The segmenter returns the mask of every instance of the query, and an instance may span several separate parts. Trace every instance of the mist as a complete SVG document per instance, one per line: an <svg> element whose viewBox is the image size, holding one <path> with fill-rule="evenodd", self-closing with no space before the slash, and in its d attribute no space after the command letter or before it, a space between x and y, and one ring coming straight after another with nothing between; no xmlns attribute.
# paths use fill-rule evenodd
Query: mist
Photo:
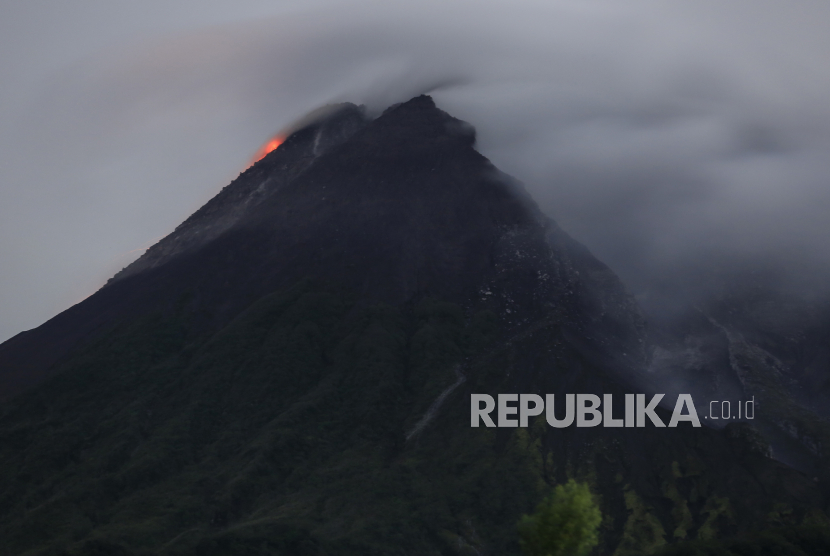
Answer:
<svg viewBox="0 0 830 556"><path fill-rule="evenodd" d="M105 47L90 45L4 92L0 141L0 275L0 341L37 325L91 293L210 198L239 173L259 146L276 132L323 104L347 101L365 105L372 115L420 93L430 93L440 108L476 126L479 150L502 170L521 180L545 212L619 274L631 292L643 297L659 286L691 296L704 294L699 276L715 269L722 274L761 270L792 288L821 292L830 274L830 103L830 31L830 6L823 2L741 1L618 2L594 0L511 3L489 1L465 2L283 4L239 17L230 7L206 20L190 20L186 10L164 28L138 31L119 42L116 20L101 22L108 37Z"/></svg>

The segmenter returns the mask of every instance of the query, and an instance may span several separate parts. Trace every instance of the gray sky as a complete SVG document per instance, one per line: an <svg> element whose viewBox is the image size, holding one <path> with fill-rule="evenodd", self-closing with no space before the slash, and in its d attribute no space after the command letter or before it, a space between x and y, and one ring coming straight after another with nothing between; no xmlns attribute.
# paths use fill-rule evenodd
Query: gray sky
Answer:
<svg viewBox="0 0 830 556"><path fill-rule="evenodd" d="M171 230L240 172L252 154L271 134L320 104L337 101L364 103L374 110L430 90L441 108L477 126L480 150L502 169L522 180L548 213L622 275L634 291L681 268L713 259L767 261L798 274L824 278L830 254L830 6L824 0L735 0L617 1L607 0L359 2L194 1L1 0L0 15L0 341L39 324L95 291L106 279Z"/></svg>

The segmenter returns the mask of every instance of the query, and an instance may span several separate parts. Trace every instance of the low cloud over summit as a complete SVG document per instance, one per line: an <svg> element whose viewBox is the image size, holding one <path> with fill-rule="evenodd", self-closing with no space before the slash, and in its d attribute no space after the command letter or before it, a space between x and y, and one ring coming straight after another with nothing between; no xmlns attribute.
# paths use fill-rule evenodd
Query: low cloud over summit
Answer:
<svg viewBox="0 0 830 556"><path fill-rule="evenodd" d="M263 140L305 113L329 102L363 102L373 112L428 91L442 108L477 126L479 149L499 167L523 181L544 210L618 272L632 290L639 292L706 270L774 269L782 278L821 281L828 266L830 146L830 69L828 65L830 8L823 2L640 2L603 1L422 3L324 2L264 9L247 6L250 17L240 18L217 9L198 22L181 9L165 26L128 24L111 14L92 30L84 49L71 50L81 33L68 31L51 40L42 21L30 28L45 48L78 53L47 64L24 39L12 37L0 68L18 84L3 96L3 153L0 158L3 288L0 292L0 339L37 324L94 290L157 237L166 234L241 170ZM118 26L131 27L123 40L116 39ZM22 71L28 61L15 51L42 65Z"/></svg>

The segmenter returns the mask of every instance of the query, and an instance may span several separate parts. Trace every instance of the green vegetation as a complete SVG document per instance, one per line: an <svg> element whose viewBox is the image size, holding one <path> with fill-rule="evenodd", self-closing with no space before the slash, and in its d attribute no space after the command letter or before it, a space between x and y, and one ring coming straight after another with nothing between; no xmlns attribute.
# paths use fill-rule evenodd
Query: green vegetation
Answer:
<svg viewBox="0 0 830 556"><path fill-rule="evenodd" d="M535 507L554 484L575 501L586 500L577 487L563 484L573 476L601 495L602 525L582 540L598 538L604 554L650 554L677 540L706 538L774 524L801 524L810 509L786 492L794 478L768 471L763 457L745 449L765 487L746 479L725 437L711 431L686 429L652 438L645 430L551 429L540 416L528 429L469 428L469 393L587 391L599 377L609 389L614 384L566 343L560 323L550 318L511 336L490 312L467 312L458 305L427 297L405 307L361 303L340 289L306 281L261 298L220 330L207 332L203 322L212 316L187 312L188 301L119 325L68 361L61 374L0 409L0 556L161 555L324 556L430 554L438 555L521 554L515 522ZM459 380L458 371L465 377L421 431L407 438L439 396ZM542 502L548 514L562 520L561 500ZM813 506L818 522L827 517Z"/></svg>
<svg viewBox="0 0 830 556"><path fill-rule="evenodd" d="M443 390L457 381L454 369L494 340L498 330L491 313L465 315L458 306L425 298L409 312L383 305L360 306L340 291L307 282L261 299L219 332L204 336L193 335L192 316L183 311L150 315L112 330L70 362L59 376L5 407L0 415L0 554L274 554L383 554L456 550L487 545L505 553L516 553L515 517L537 500L538 476L526 452L485 429L470 431L467 403L449 403L421 433L407 442L406 434Z"/></svg>
<svg viewBox="0 0 830 556"><path fill-rule="evenodd" d="M624 498L627 517L624 527L621 541L615 552L615 556L631 556L643 554L650 554L666 544L664 527L660 520L653 514L653 508L649 508L631 487L627 484L624 489Z"/></svg>
<svg viewBox="0 0 830 556"><path fill-rule="evenodd" d="M602 520L600 509L593 500L588 485L569 480L565 485L558 485L552 494L547 497L538 505L535 513L523 516L519 523L520 545L526 556L582 556L598 544L598 528Z"/></svg>
<svg viewBox="0 0 830 556"><path fill-rule="evenodd" d="M825 556L830 553L830 528L818 526L803 526L801 527L781 528L744 535L733 539L688 542L664 548L657 556Z"/></svg>

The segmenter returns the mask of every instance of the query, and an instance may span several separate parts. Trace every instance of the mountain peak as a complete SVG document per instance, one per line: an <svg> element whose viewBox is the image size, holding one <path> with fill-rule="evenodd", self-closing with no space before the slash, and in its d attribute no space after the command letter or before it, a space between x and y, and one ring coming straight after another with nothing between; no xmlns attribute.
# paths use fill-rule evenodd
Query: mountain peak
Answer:
<svg viewBox="0 0 830 556"><path fill-rule="evenodd" d="M674 537L761 528L784 507L800 523L827 505L814 481L770 460L763 445L748 429L609 427L547 427L541 415L529 428L470 428L471 394L554 393L581 393L615 396L639 390L630 379L646 362L644 322L638 308L611 270L542 214L522 188L475 150L473 128L438 109L430 97L422 96L391 108L371 122L355 105L340 105L301 127L96 294L39 327L0 345L0 398L20 394L0 414L0 552L12 554L278 554L459 553L516 554L516 521L540 500L541 488L574 477L591 477L607 520L602 539L604 553L645 553Z"/></svg>
<svg viewBox="0 0 830 556"><path fill-rule="evenodd" d="M569 315L568 325L577 329L583 321L618 331L614 338L597 332L586 345L608 344L594 353L608 352L612 344L632 345L619 351L637 359L642 352L640 315L613 273L542 214L517 182L500 172L474 148L474 128L440 110L429 96L423 95L389 109L373 121L366 118L362 109L350 104L340 105L292 133L282 145L243 173L171 233L117 275L102 290L35 331L0 349L0 361L21 360L39 370L26 373L32 381L40 380L67 351L113 323L157 308L172 307L185 294L190 300L189 310L211 316L200 325L208 329L223 326L257 298L306 278L321 279L340 284L368 301L401 305L431 295L475 309L491 308L510 326L521 326L555 306ZM60 337L60 350L41 349L42 360L20 355L30 343L45 340ZM501 291L499 298L482 297L480 291Z"/></svg>
<svg viewBox="0 0 830 556"><path fill-rule="evenodd" d="M393 112L401 113L412 112L433 112L441 114L445 114L443 111L439 110L431 96L426 94L422 94L407 101L392 104L383 111L382 116L388 115Z"/></svg>
<svg viewBox="0 0 830 556"><path fill-rule="evenodd" d="M388 107L374 123L386 130L388 138L421 136L425 138L447 137L458 139L460 144L472 147L475 142L475 130L472 125L455 118L438 108L430 95L420 95L408 101Z"/></svg>

